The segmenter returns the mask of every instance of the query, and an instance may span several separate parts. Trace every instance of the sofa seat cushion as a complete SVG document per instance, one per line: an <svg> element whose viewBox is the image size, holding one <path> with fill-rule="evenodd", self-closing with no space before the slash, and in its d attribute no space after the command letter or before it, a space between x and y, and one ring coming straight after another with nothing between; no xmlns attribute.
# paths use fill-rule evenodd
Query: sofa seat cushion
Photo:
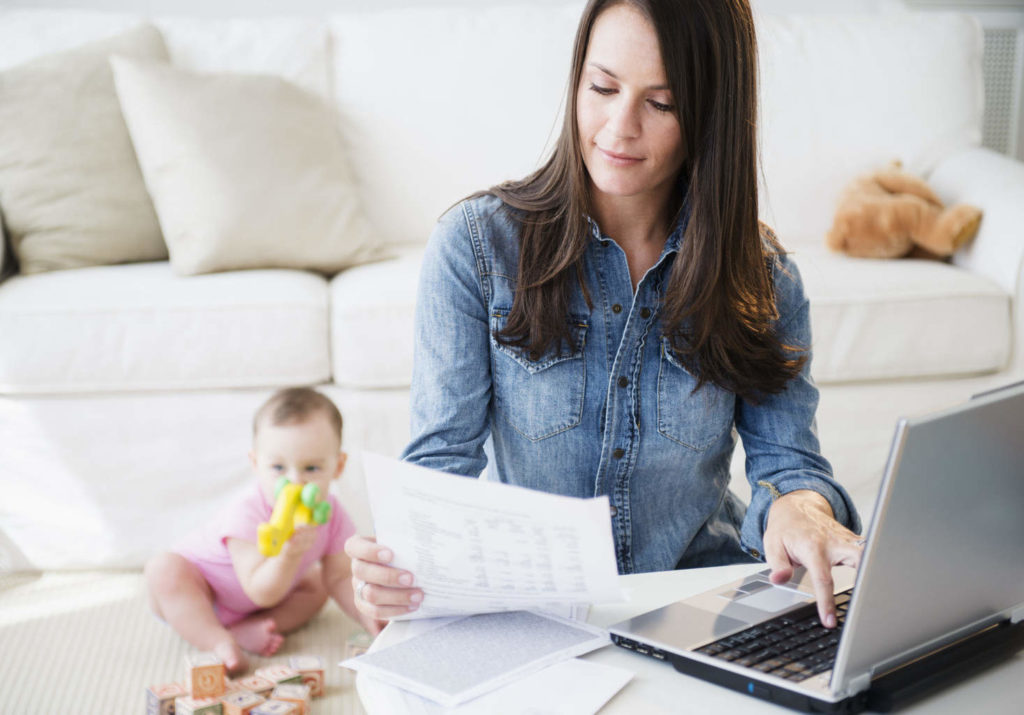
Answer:
<svg viewBox="0 0 1024 715"><path fill-rule="evenodd" d="M331 307L331 354L334 382L345 387L364 388L408 387L411 383L413 356L413 327L417 289L423 248L405 250L397 257L386 261L350 268L334 277L330 285Z"/></svg>
<svg viewBox="0 0 1024 715"><path fill-rule="evenodd" d="M800 270L810 305L814 354L811 373L819 383L955 375L990 372L1005 367L1011 348L1010 296L999 285L979 276L943 262L908 259L888 260L856 259L828 252L825 248L801 248L792 255Z"/></svg>
<svg viewBox="0 0 1024 715"><path fill-rule="evenodd" d="M991 372L1002 368L1008 360L1011 342L1010 297L999 285L977 275L943 262L907 259L895 260L853 259L810 246L793 253L810 300L814 355L811 374L820 383L944 376ZM345 270L331 281L331 356L335 384L353 388L407 387L411 383L415 303L422 250L410 250L399 258Z"/></svg>
<svg viewBox="0 0 1024 715"><path fill-rule="evenodd" d="M286 270L256 270L190 277L175 277L167 261L127 265L91 267L31 276L15 275L0 286L0 392L23 394L70 393L149 390L273 387L299 383L317 383L329 379L327 282L312 273Z"/></svg>

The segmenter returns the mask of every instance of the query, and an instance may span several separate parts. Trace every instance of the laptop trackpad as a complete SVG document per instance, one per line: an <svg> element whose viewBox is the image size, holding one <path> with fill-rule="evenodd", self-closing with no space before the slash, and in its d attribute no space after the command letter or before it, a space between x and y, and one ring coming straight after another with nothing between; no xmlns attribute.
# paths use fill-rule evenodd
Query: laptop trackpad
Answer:
<svg viewBox="0 0 1024 715"><path fill-rule="evenodd" d="M612 627L612 631L636 638L644 642L665 646L679 650L684 650L705 642L716 639L744 627L746 622L695 607L682 602L677 602L636 617Z"/></svg>
<svg viewBox="0 0 1024 715"><path fill-rule="evenodd" d="M731 602L771 613L775 613L807 601L807 595L799 592L783 588L767 588L748 595L733 598Z"/></svg>

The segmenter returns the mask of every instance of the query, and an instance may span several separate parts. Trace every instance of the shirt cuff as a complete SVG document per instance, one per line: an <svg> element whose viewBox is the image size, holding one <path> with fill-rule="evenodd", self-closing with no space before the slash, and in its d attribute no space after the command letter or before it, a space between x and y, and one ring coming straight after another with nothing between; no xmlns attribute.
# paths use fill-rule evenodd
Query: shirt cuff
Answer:
<svg viewBox="0 0 1024 715"><path fill-rule="evenodd" d="M750 504L741 527L741 546L746 553L759 560L764 560L763 534L767 524L769 510L774 501L783 495L797 490L811 490L821 495L828 501L836 521L858 534L861 530L861 520L851 498L844 488L829 476L820 473L805 471L780 475L771 479L759 480L753 487Z"/></svg>

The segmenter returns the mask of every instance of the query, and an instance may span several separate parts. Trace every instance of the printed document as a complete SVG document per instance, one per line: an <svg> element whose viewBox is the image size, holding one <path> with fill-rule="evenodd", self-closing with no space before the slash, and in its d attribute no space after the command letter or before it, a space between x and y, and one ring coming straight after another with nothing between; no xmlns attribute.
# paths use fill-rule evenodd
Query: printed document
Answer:
<svg viewBox="0 0 1024 715"><path fill-rule="evenodd" d="M523 611L475 615L454 619L400 642L342 662L343 666L366 673L380 680L448 707L459 705L554 664L607 645L610 641L606 632L594 626Z"/></svg>
<svg viewBox="0 0 1024 715"><path fill-rule="evenodd" d="M550 494L500 483L450 475L366 452L363 456L369 500L378 542L394 550L392 565L412 572L425 597L418 609L401 618L422 618L506 611L529 610L565 613L567 605L620 601L624 598L618 582L607 497L583 499Z"/></svg>

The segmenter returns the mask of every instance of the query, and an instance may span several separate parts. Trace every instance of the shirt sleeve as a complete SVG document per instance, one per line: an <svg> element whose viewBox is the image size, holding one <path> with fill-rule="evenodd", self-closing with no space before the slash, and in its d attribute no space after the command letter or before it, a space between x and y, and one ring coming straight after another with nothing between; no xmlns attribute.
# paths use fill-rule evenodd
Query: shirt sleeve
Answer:
<svg viewBox="0 0 1024 715"><path fill-rule="evenodd" d="M467 204L463 202L445 214L434 229L426 249L421 271L415 318L414 364L410 395L411 417L411 440L402 455L402 459L426 467L464 476L478 476L487 464L483 446L489 433L488 412L491 394L490 347L488 311L474 241L480 241L479 230L472 230Z"/></svg>
<svg viewBox="0 0 1024 715"><path fill-rule="evenodd" d="M220 543L224 544L228 538L236 538L243 541L254 544L258 543L257 529L259 524L268 521L272 511L272 505L268 508L257 485L242 499L230 507L224 515L224 519L219 528L218 538Z"/></svg>
<svg viewBox="0 0 1024 715"><path fill-rule="evenodd" d="M815 418L819 395L810 374L811 356L811 333L808 300L805 295L797 266L785 256L779 256L775 270L776 300L779 314L777 334L782 345L797 347L807 359L800 374L791 380L782 392L768 396L756 405L741 399L737 401L736 427L745 448L747 477L751 487L751 501L741 528L741 544L745 551L756 558L764 558L763 536L769 509L776 498L793 491L807 489L820 493L829 503L836 520L854 532L861 530L860 518L848 493L834 478L831 465L821 454Z"/></svg>

